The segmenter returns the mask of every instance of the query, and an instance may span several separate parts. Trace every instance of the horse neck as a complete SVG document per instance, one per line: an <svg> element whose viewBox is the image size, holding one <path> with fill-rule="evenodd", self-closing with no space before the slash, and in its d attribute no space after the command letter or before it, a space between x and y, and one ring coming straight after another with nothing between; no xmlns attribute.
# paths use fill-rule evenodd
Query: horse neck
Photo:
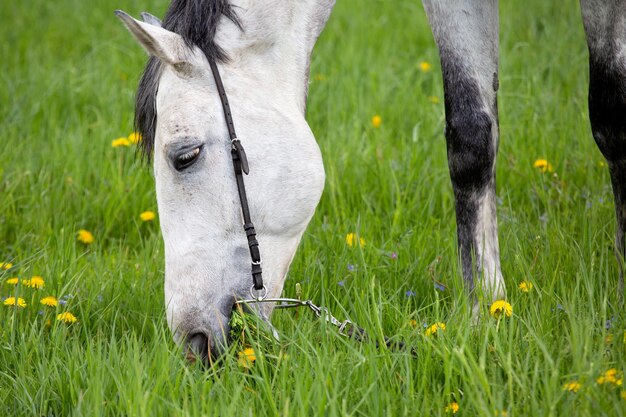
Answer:
<svg viewBox="0 0 626 417"><path fill-rule="evenodd" d="M238 0L233 2L243 30L226 18L222 18L215 37L216 43L225 50L230 59L225 65L225 83L241 84L248 85L263 94L280 95L285 103L295 102L300 111L304 113L308 82L310 58L313 47L330 14L335 0Z"/></svg>

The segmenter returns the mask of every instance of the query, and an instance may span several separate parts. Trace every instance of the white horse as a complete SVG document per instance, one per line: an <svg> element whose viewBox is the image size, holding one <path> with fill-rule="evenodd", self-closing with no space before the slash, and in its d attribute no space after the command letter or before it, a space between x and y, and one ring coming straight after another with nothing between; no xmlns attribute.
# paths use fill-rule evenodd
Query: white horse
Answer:
<svg viewBox="0 0 626 417"><path fill-rule="evenodd" d="M118 16L151 56L137 94L136 121L145 154L153 157L160 219L165 245L165 299L168 323L177 341L185 344L203 360L224 349L233 302L247 296L251 283L250 259L241 219L241 207L231 160L231 143L215 81L208 61L217 61L241 140L249 159L250 173L244 180L263 258L264 282L270 297L279 296L295 250L321 196L324 183L324 170L319 149L304 117L311 51L335 4L330 0L173 0L163 22L146 13L142 23L119 11ZM480 278L483 295L489 300L506 296L500 266L495 205L495 160L498 144L498 0L423 0L440 54L444 80L448 158L456 205L459 252L466 289L474 297L474 278ZM581 0L591 62L590 113L594 136L611 169L618 218L617 249L622 266L626 210L626 2L619 0ZM269 317L271 306L259 313Z"/></svg>
<svg viewBox="0 0 626 417"><path fill-rule="evenodd" d="M151 15L144 15L145 22L140 22L121 12L117 13L129 30L151 56L137 95L136 120L146 153L153 154L158 207L165 246L165 300L168 323L177 342L186 344L206 361L210 351L216 353L223 349L235 299L248 297L251 284L250 257L241 218L241 208L231 160L231 143L215 82L209 64L209 59L217 61L230 102L239 137L248 154L250 173L245 179L250 209L255 223L263 260L264 283L271 298L281 294L285 277L303 233L313 214L323 191L325 176L320 150L304 117L311 50L331 12L335 0L237 0L230 4L225 0L173 0L162 24ZM260 312L268 317L270 309Z"/></svg>

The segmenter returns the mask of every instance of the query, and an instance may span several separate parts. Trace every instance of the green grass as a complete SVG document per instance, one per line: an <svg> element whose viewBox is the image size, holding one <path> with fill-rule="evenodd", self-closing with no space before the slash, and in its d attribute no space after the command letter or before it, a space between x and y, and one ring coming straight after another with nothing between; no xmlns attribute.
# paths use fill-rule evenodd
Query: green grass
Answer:
<svg viewBox="0 0 626 417"><path fill-rule="evenodd" d="M13 261L13 269L0 275L0 296L24 296L29 306L19 311L0 305L0 414L15 416L355 415L442 415L448 403L459 402L459 416L493 416L505 410L509 416L624 415L626 406L618 388L596 384L596 378L609 368L626 369L624 310L617 303L617 266L613 253L614 214L608 172L590 134L586 103L587 55L577 1L501 2L500 118L501 142L498 160L498 208L502 264L514 316L499 321L486 317L473 327L461 286L456 255L454 209L445 152L443 104L432 104L430 96L442 97L438 55L419 1L340 0L313 54L308 119L324 155L327 179L324 195L289 272L284 295L294 296L296 283L301 283L304 296L330 308L339 318L350 317L379 341L383 334L408 343L416 353L390 351L346 340L306 312L282 311L273 316L282 342L252 343L258 356L250 371L238 366L236 348L210 371L186 364L166 325L163 301L163 249L157 222L141 223L139 212L156 209L153 174L128 148L111 149L111 139L131 133L133 95L145 56L111 11L121 7L135 15L145 9L162 16L167 1L128 2L61 0L53 3L35 0L4 5L0 22L0 261ZM43 290L6 285L7 277L41 275L47 283ZM67 305L38 316L38 297L49 294L67 297ZM447 328L440 337L425 338L423 325L445 321ZM96 243L88 247L76 241L76 231L85 228L95 233ZM547 158L554 166L554 174L542 174L531 166L536 158ZM71 310L80 321L69 326L54 321L56 313ZM348 248L343 239L354 231L367 241L363 248ZM583 384L578 394L563 392L562 385L573 380ZM529 294L518 292L516 284L525 278L535 285ZM369 121L377 113L384 121L376 130ZM432 278L448 287L443 293L434 289ZM431 72L420 72L421 60L432 64Z"/></svg>

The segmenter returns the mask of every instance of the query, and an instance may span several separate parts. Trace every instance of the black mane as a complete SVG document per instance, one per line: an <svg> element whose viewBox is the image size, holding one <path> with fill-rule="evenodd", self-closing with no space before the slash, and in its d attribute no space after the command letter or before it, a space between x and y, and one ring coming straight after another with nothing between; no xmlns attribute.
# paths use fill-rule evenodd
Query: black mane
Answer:
<svg viewBox="0 0 626 417"><path fill-rule="evenodd" d="M221 17L225 16L239 26L239 22L228 0L173 0L170 5L163 21L163 27L182 36L185 41L190 47L196 45L211 59L218 61L224 61L228 58L225 53L214 41L216 30ZM163 63L151 55L141 78L136 96L134 125L136 131L140 133L142 138L140 143L141 151L144 157L150 159L153 152L156 127L156 96Z"/></svg>

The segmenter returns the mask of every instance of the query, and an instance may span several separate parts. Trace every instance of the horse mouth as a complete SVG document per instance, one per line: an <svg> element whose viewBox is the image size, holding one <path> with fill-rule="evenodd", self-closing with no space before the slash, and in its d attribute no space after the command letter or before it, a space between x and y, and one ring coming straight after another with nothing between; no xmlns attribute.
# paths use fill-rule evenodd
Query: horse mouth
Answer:
<svg viewBox="0 0 626 417"><path fill-rule="evenodd" d="M199 361L206 366L212 366L218 359L226 354L230 345L237 341L232 338L231 331L231 321L234 314L238 314L243 317L250 316L254 316L256 322L261 330L271 334L274 339L278 341L279 337L278 331L272 324L269 318L269 311L251 305L247 303L238 303L234 302L229 317L223 316L229 320L223 325L219 326L219 330L211 330L198 329L191 332L185 339L184 352L184 356L188 363L192 365Z"/></svg>

